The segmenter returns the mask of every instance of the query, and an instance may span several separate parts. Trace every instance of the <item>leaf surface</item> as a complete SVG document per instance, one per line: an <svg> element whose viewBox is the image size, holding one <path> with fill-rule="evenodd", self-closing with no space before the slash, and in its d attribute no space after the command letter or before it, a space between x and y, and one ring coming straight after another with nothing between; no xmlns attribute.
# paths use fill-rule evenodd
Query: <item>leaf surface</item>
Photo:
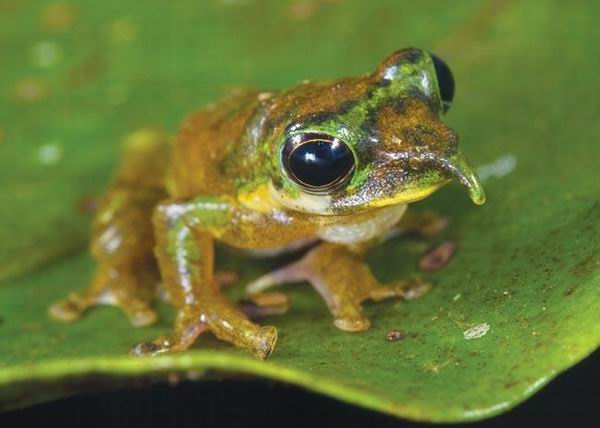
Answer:
<svg viewBox="0 0 600 428"><path fill-rule="evenodd" d="M0 331L0 407L11 408L66 395L103 384L120 385L141 378L162 379L173 371L189 378L248 373L293 383L366 407L410 419L444 422L480 419L505 411L527 398L561 372L595 350L600 342L600 182L598 178L600 111L593 90L599 67L597 27L598 6L594 2L512 1L399 2L317 1L234 1L124 2L114 9L92 0L63 3L13 1L0 2L0 94ZM290 313L264 321L278 326L281 340L268 362L255 361L244 352L204 335L192 351L158 358L136 359L127 356L129 345L168 331L173 311L160 306L161 322L153 328L131 329L123 315L112 307L93 310L81 322L67 326L47 319L46 306L71 290L85 287L94 264L84 252L93 197L101 192L118 158L119 140L138 129L151 126L173 133L184 116L235 87L284 88L306 78L315 80L369 72L383 56L403 46L420 46L446 59L456 75L457 93L447 120L460 134L462 148L479 168L488 196L488 204L475 208L460 188L451 186L413 207L417 211L433 208L451 221L443 234L431 238L401 237L371 252L369 262L381 280L420 276L436 284L431 292L418 301L369 304L366 309L374 327L361 334L345 334L334 327L322 300L304 283L283 288L293 301ZM240 272L242 284L279 265L277 261L254 260L220 250L217 265ZM416 263L427 249L444 241L456 242L456 252L446 267L428 274L419 271ZM394 342L384 340L389 330L402 330L407 338Z"/></svg>

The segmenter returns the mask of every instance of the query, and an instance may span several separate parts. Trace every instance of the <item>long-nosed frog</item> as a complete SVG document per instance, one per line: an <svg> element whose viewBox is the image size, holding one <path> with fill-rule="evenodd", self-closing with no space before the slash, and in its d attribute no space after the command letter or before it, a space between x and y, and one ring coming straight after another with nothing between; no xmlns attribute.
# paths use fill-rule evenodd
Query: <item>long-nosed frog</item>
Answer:
<svg viewBox="0 0 600 428"><path fill-rule="evenodd" d="M325 301L338 328L347 331L363 331L371 325L362 310L363 300L418 296L424 287L405 280L380 285L361 257L400 221L408 203L423 199L454 178L462 184L475 204L482 204L486 198L474 172L459 150L457 134L439 119L453 101L454 83L449 69L441 59L420 49L409 48L392 53L369 75L316 83L304 82L282 93L244 92L207 107L187 118L174 142L141 135L126 148L124 163L102 202L93 224L92 253L98 264L91 286L83 293L76 293L50 307L52 317L69 321L79 318L86 309L96 304L113 304L123 309L134 326L151 325L157 317L150 304L160 289L178 311L171 334L133 347L135 356L187 349L202 332L209 331L221 339L247 349L260 358L266 358L274 348L277 337L276 327L256 325L243 311L222 295L213 265L215 239L237 248L267 250L313 244L299 260L255 280L246 290L258 302L282 304L281 299L268 299L267 287L288 282L309 281Z"/></svg>

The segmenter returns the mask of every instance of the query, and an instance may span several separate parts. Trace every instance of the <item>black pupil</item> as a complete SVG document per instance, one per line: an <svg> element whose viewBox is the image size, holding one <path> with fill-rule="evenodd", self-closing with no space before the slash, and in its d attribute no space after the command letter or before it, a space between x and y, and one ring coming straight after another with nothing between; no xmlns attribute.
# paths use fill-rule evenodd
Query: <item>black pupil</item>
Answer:
<svg viewBox="0 0 600 428"><path fill-rule="evenodd" d="M354 159L352 153L346 145L338 140L327 141L321 140L309 141L298 146L290 153L287 163L288 172L301 184L316 188L330 186L337 183L341 180L348 176L354 165Z"/></svg>
<svg viewBox="0 0 600 428"><path fill-rule="evenodd" d="M438 82L444 112L448 110L453 100L455 88L454 78L451 71L446 63L441 59L435 55L431 54Z"/></svg>

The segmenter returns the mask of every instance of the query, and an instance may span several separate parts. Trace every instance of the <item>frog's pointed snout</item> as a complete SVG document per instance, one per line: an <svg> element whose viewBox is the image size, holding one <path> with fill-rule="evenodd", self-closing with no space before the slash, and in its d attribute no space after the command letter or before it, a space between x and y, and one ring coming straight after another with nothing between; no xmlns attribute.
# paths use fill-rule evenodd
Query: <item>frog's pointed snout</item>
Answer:
<svg viewBox="0 0 600 428"><path fill-rule="evenodd" d="M478 205L484 204L486 200L485 192L475 171L466 158L459 152L446 159L441 159L437 165L445 172L457 180L467 191L471 200Z"/></svg>

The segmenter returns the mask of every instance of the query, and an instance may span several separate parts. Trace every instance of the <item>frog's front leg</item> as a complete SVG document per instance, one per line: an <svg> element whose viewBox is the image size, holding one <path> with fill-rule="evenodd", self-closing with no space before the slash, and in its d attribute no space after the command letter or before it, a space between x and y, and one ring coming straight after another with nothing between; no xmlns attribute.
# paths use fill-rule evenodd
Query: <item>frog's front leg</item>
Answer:
<svg viewBox="0 0 600 428"><path fill-rule="evenodd" d="M368 246L352 247L324 242L307 253L303 258L298 261L266 275L258 279L247 286L247 292L251 295L256 295L273 286L291 282L307 281L311 283L327 304L334 318L334 322L337 327L346 331L360 331L367 330L370 326L370 322L363 314L362 303L369 299L377 301L393 297L399 297L408 300L418 297L426 292L429 288L428 284L417 281L397 281L382 286L362 258Z"/></svg>
<svg viewBox="0 0 600 428"><path fill-rule="evenodd" d="M269 326L261 327L253 323L233 304L222 295L213 273L214 246L213 239L237 227L236 222L232 220L236 213L236 207L228 202L215 197L200 197L188 202L162 202L157 208L154 215L155 235L157 243L155 251L159 264L164 286L170 300L179 310L172 333L167 337L162 337L152 342L137 344L131 352L135 355L154 354L169 351L179 351L187 349L202 332L210 331L220 339L249 350L259 358L266 358L273 350L277 337L276 328Z"/></svg>

